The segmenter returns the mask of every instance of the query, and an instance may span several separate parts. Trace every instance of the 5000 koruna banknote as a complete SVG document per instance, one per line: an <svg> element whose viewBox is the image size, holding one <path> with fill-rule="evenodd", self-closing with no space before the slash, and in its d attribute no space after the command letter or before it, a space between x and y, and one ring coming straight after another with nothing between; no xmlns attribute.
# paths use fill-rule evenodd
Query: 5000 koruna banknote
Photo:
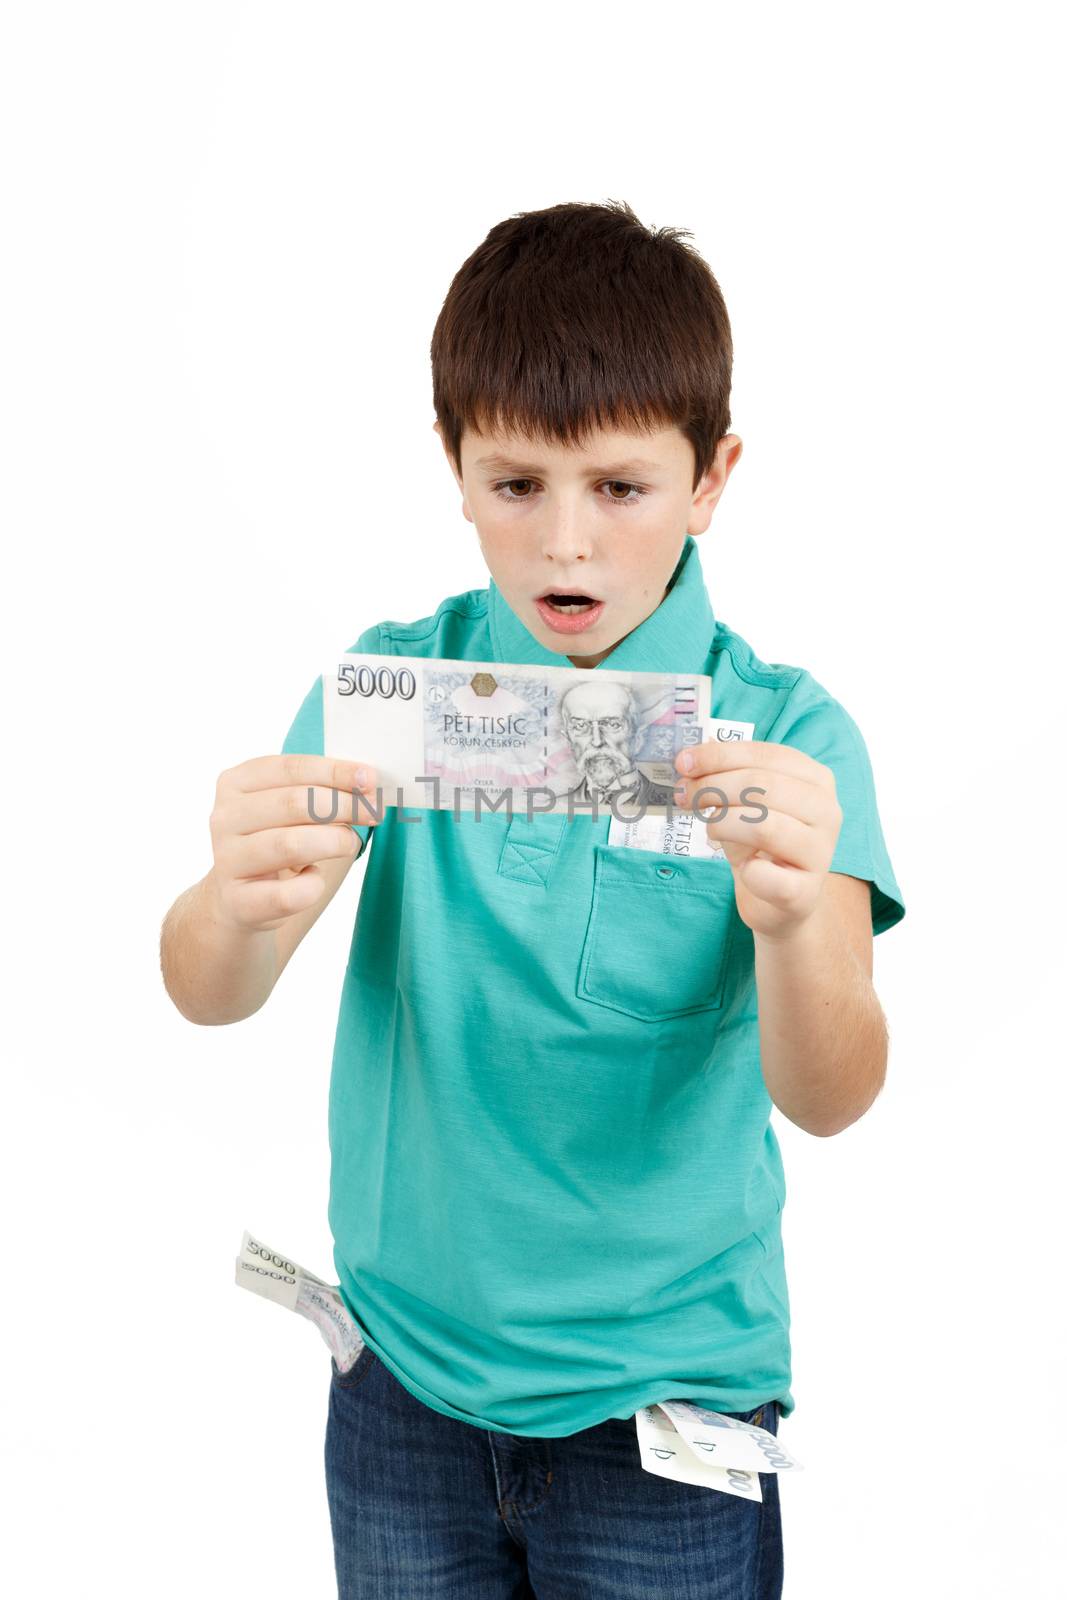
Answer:
<svg viewBox="0 0 1067 1600"><path fill-rule="evenodd" d="M358 799L354 821L378 819L383 806L536 814L551 811L632 818L672 810L676 753L703 740L702 727L711 715L711 678L705 675L576 669L349 653L323 674L324 755L365 762L377 772L377 792Z"/></svg>
<svg viewBox="0 0 1067 1600"><path fill-rule="evenodd" d="M664 1400L636 1412L636 1429L642 1466L650 1473L679 1482L706 1487L751 1500L762 1501L759 1473L802 1470L801 1463L782 1446L775 1433L689 1401Z"/></svg>
<svg viewBox="0 0 1067 1600"><path fill-rule="evenodd" d="M341 1298L339 1286L331 1285L274 1250L245 1229L235 1265L235 1284L301 1315L317 1326L341 1373L348 1371L364 1348L363 1337Z"/></svg>

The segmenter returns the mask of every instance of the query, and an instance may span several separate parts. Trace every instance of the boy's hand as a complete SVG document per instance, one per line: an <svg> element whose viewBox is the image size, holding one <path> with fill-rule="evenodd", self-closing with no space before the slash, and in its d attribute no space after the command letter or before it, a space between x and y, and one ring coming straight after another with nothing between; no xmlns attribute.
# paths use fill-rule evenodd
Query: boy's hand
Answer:
<svg viewBox="0 0 1067 1600"><path fill-rule="evenodd" d="M675 761L682 788L676 792L675 805L708 813L707 836L722 846L733 872L738 914L754 933L770 939L788 938L816 909L837 843L843 818L831 769L793 747L768 741L708 742L680 751Z"/></svg>
<svg viewBox="0 0 1067 1600"><path fill-rule="evenodd" d="M220 774L210 824L218 915L228 924L249 931L270 930L317 902L326 884L315 863L332 858L352 858L359 852L360 840L348 824L376 825L365 804L354 819L352 790L374 791L374 770L361 763L318 756L290 754L254 758ZM330 822L312 819L330 817L336 802L336 817Z"/></svg>

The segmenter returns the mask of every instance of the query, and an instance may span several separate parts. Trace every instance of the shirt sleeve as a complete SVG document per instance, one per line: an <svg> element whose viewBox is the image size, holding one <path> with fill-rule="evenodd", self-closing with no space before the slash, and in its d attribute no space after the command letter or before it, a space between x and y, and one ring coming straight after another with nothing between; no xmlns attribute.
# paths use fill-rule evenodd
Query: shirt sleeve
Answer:
<svg viewBox="0 0 1067 1600"><path fill-rule="evenodd" d="M866 745L856 723L841 704L828 695L803 710L772 734L777 742L792 745L831 769L834 775L837 798L844 816L830 870L868 881L871 886L872 925L875 936L898 923L906 912L889 856L879 816L874 778Z"/></svg>
<svg viewBox="0 0 1067 1600"><path fill-rule="evenodd" d="M296 714L282 744L282 753L324 755L323 684L321 674L313 683ZM350 648L353 653L381 653L380 629L375 625L364 632ZM359 855L363 854L372 829L371 825L349 824L362 840Z"/></svg>

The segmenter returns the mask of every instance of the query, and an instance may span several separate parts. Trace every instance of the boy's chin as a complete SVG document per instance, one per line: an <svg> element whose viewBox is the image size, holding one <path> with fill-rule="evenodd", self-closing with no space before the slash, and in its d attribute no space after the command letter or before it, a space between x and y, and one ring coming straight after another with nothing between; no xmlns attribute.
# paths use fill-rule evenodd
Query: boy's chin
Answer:
<svg viewBox="0 0 1067 1600"><path fill-rule="evenodd" d="M573 663L583 663L588 667L596 665L620 643L627 634L605 640L600 629L591 629L589 635L578 633L572 635L560 634L553 631L538 617L539 626L535 634L546 647L559 657L561 666L569 660Z"/></svg>
<svg viewBox="0 0 1067 1600"><path fill-rule="evenodd" d="M571 647L566 653L566 658L581 669L590 670L601 663L605 658L609 657L616 645L612 644L595 650L589 650L584 653Z"/></svg>

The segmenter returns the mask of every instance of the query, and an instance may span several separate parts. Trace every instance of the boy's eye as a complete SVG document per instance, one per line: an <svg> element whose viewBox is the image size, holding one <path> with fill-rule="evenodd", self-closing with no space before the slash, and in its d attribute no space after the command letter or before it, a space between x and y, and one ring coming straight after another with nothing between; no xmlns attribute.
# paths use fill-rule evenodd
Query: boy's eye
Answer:
<svg viewBox="0 0 1067 1600"><path fill-rule="evenodd" d="M494 493L505 502L516 502L532 498L532 491L535 480L525 479L503 480L491 486ZM634 505L647 490L637 485L620 480L609 480L602 486L611 491L621 490L626 492L620 494L613 492L601 497L620 505ZM516 493L512 492L516 485L525 492Z"/></svg>

